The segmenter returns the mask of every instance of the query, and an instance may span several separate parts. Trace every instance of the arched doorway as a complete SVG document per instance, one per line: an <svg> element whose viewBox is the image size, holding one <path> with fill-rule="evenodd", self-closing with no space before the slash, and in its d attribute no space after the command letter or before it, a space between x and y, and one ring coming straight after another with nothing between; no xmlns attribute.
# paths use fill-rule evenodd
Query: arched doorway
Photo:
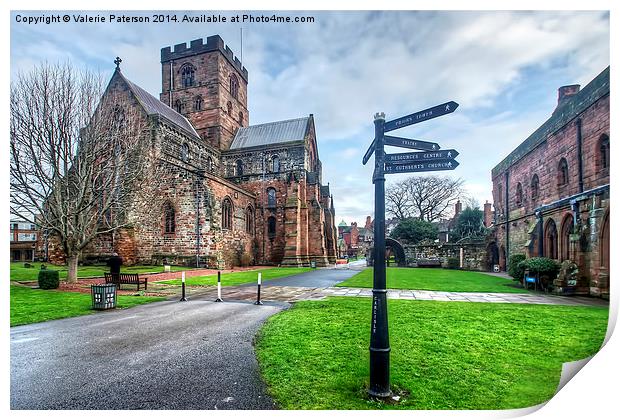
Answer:
<svg viewBox="0 0 620 420"><path fill-rule="evenodd" d="M393 255L395 259L396 264L399 266L406 266L406 261L404 249L401 244L397 241L391 238L386 238L386 256Z"/></svg>
<svg viewBox="0 0 620 420"><path fill-rule="evenodd" d="M499 250L499 259L500 271L506 271L506 253L504 245L502 245Z"/></svg>
<svg viewBox="0 0 620 420"><path fill-rule="evenodd" d="M554 259L558 259L558 237L556 225L553 219L551 217L547 222L545 227L544 234L544 256L548 258Z"/></svg>
<svg viewBox="0 0 620 420"><path fill-rule="evenodd" d="M570 243L570 235L572 234L574 225L573 218L572 214L566 214L562 222L560 238L560 261L571 260Z"/></svg>
<svg viewBox="0 0 620 420"><path fill-rule="evenodd" d="M492 242L488 244L487 249L487 265L488 271L493 271L494 264L495 265L499 265L499 250L497 244L494 242Z"/></svg>

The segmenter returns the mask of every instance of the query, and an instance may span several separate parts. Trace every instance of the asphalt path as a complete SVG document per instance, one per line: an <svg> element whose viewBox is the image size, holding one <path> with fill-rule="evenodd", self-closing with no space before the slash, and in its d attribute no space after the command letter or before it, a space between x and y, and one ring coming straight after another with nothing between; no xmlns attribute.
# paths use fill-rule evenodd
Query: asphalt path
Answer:
<svg viewBox="0 0 620 420"><path fill-rule="evenodd" d="M252 343L255 334L266 318L289 306L284 303L271 303L259 306L248 303L231 302L217 303L196 298L187 302L169 301L137 306L129 309L108 311L91 315L11 328L11 380L10 401L12 409L266 409L275 408L260 377Z"/></svg>
<svg viewBox="0 0 620 420"><path fill-rule="evenodd" d="M362 270L366 268L366 264L365 259L336 268L322 268L291 276L262 281L262 285L267 286L307 287L319 288L326 287L331 287L353 276ZM255 283L248 283L241 286L255 287Z"/></svg>

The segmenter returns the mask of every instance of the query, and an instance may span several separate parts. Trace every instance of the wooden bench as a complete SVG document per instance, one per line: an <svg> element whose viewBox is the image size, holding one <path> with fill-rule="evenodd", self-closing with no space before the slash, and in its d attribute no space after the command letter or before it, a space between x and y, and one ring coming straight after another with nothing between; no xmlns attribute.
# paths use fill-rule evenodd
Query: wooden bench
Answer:
<svg viewBox="0 0 620 420"><path fill-rule="evenodd" d="M140 291L140 284L144 284L144 290L147 290L147 278L140 279L139 274L135 273L104 273L106 283L111 283L116 284L118 289L121 290L121 284L133 284L137 285L137 290Z"/></svg>
<svg viewBox="0 0 620 420"><path fill-rule="evenodd" d="M440 259L418 259L416 263L417 267L432 268L440 268L442 267L442 263Z"/></svg>

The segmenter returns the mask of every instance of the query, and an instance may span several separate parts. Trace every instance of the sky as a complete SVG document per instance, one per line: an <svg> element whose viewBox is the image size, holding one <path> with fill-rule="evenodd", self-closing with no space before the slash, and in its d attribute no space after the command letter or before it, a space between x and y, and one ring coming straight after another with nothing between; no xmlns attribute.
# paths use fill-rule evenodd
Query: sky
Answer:
<svg viewBox="0 0 620 420"><path fill-rule="evenodd" d="M439 143L443 149L453 148L459 151L457 170L430 174L463 178L468 193L481 204L492 199L491 169L549 117L557 104L557 87L572 84L585 85L609 65L610 35L609 12L601 11L454 11L367 12L269 11L251 12L255 15L312 16L314 23L75 23L29 24L15 21L17 16L64 15L63 11L43 12L12 12L10 31L10 77L43 62L69 62L75 66L101 72L107 78L111 76L116 55L121 57L123 74L158 98L161 87L160 48L219 34L237 57L241 58L241 27L243 31L243 64L249 72L248 99L250 125L314 115L324 183L330 183L337 221L363 223L367 215L373 215L372 161L364 167L360 162L374 135L373 114L383 111L389 120L449 101L460 103L455 113L397 130L389 134ZM164 15L220 15L228 18L250 12L239 11L207 12L157 11ZM109 18L109 14L152 17L154 13L87 11L78 13ZM387 186L410 175L387 175ZM387 152L402 152L406 150L387 147Z"/></svg>

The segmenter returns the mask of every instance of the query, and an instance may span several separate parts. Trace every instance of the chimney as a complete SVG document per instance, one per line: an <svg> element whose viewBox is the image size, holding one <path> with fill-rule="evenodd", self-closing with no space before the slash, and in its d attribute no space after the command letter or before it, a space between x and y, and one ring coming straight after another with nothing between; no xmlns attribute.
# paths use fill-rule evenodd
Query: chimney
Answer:
<svg viewBox="0 0 620 420"><path fill-rule="evenodd" d="M565 103L566 100L580 92L580 85L576 84L575 85L571 85L563 86L558 89L558 101L556 109Z"/></svg>
<svg viewBox="0 0 620 420"><path fill-rule="evenodd" d="M492 221L492 204L488 202L488 199L484 204L484 208L483 212L484 218L484 225L485 227L489 227L491 225Z"/></svg>
<svg viewBox="0 0 620 420"><path fill-rule="evenodd" d="M367 216L365 224L365 228L367 229L371 229L372 227L372 225L371 216Z"/></svg>
<svg viewBox="0 0 620 420"><path fill-rule="evenodd" d="M455 205L455 214L454 216L455 218L458 217L458 216L462 210L462 204L459 199Z"/></svg>

